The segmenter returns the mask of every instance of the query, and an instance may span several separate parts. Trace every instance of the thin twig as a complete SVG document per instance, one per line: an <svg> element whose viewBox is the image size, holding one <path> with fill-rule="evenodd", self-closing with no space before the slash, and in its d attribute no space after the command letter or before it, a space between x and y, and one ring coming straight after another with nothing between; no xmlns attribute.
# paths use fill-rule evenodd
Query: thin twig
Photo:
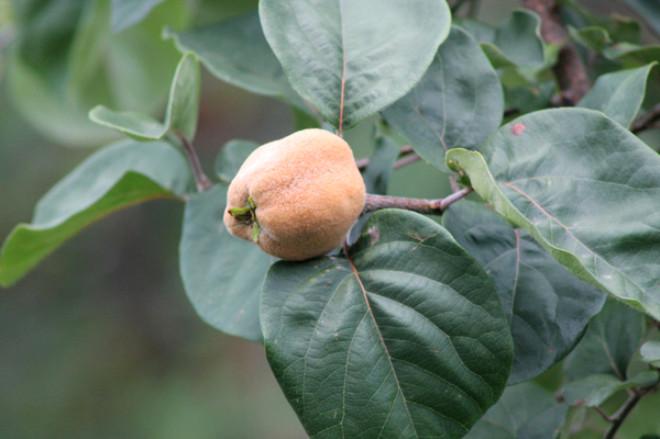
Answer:
<svg viewBox="0 0 660 439"><path fill-rule="evenodd" d="M396 161L393 166L394 169L399 169L406 166L410 164L412 164L420 160L421 158L419 155L415 154L408 154Z"/></svg>
<svg viewBox="0 0 660 439"><path fill-rule="evenodd" d="M212 184L210 180L205 173L202 167L195 149L191 142L186 137L179 133L176 133L177 138L180 140L192 170L198 192L202 192L210 188Z"/></svg>
<svg viewBox="0 0 660 439"><path fill-rule="evenodd" d="M634 133L638 133L650 128L653 127L656 122L660 121L660 104L656 104L651 110L637 118L635 122L631 125L631 131Z"/></svg>
<svg viewBox="0 0 660 439"><path fill-rule="evenodd" d="M646 392L642 391L638 391L633 394L615 414L610 417L612 424L609 429L606 433L604 437L606 439L613 439L615 435L627 417L639 402Z"/></svg>
<svg viewBox="0 0 660 439"><path fill-rule="evenodd" d="M426 199L402 197L371 194L367 194L365 206L363 213L366 213L385 208L399 208L413 211L425 214L441 214L452 204L462 199L472 192L472 188L464 188L444 198L438 199Z"/></svg>
<svg viewBox="0 0 660 439"><path fill-rule="evenodd" d="M594 406L593 408L605 421L610 423L613 422L613 419L599 407L598 406Z"/></svg>
<svg viewBox="0 0 660 439"><path fill-rule="evenodd" d="M559 45L561 48L558 55L558 59L553 69L558 81L561 92L561 104L566 105L575 105L586 93L591 86L585 66L576 48L570 41L568 33L561 21L556 0L523 0L523 6L537 13L541 19L541 33L544 39L548 43Z"/></svg>
<svg viewBox="0 0 660 439"><path fill-rule="evenodd" d="M402 158L408 155L413 154L414 154L414 151L412 147L408 145L404 145L406 146L402 146L399 152L399 158ZM368 158L363 158L356 160L356 164L358 168L358 169L362 170L366 169L369 164L370 159Z"/></svg>

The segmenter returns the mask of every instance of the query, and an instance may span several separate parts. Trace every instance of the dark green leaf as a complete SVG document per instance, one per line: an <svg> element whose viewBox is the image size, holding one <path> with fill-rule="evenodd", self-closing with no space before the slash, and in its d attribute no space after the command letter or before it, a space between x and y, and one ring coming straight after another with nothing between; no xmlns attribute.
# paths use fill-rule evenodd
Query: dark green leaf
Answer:
<svg viewBox="0 0 660 439"><path fill-rule="evenodd" d="M606 295L594 287L576 278L550 256L527 232L514 228L492 211L474 202L465 201L453 205L443 216L443 223L457 240L486 270L489 275L494 279L503 309L509 319L514 343L514 362L509 384L528 380L543 372L560 360L574 347L589 321L603 306Z"/></svg>
<svg viewBox="0 0 660 439"><path fill-rule="evenodd" d="M260 17L266 38L283 67L294 89L313 104L325 119L336 126L351 125L377 112L407 93L421 77L431 62L440 44L448 36L451 19L445 0L419 0L411 4L397 0L365 0L348 2L341 0L293 0L285 2L278 0L262 0L259 5Z"/></svg>
<svg viewBox="0 0 660 439"><path fill-rule="evenodd" d="M218 185L208 191L191 196L186 206L182 236L179 250L181 275L187 295L201 318L214 327L229 334L255 341L261 340L261 330L259 324L259 298L264 277L274 258L264 253L253 243L231 236L227 231L222 221L226 200L226 186Z"/></svg>
<svg viewBox="0 0 660 439"><path fill-rule="evenodd" d="M328 257L301 263L278 262L269 271L262 294L261 319L269 362L286 395L311 437L462 437L502 392L508 375L512 352L510 335L492 283L477 263L464 252L440 225L420 215L406 211L384 210L373 215L360 239L350 252L352 261Z"/></svg>
<svg viewBox="0 0 660 439"><path fill-rule="evenodd" d="M564 367L567 378L571 381L584 378L594 374L608 374L617 378L622 381L627 379L627 369L633 356L639 347L644 331L644 316L636 311L615 300L609 300L603 310L590 324L583 338L572 353L565 360Z"/></svg>
<svg viewBox="0 0 660 439"><path fill-rule="evenodd" d="M509 221L526 230L551 254L572 272L629 304L660 319L660 294L658 288L660 273L660 217L657 207L660 203L660 156L627 130L601 113L585 109L555 109L540 111L524 116L501 128L481 149L483 153L460 149L450 150L446 156L450 167L466 173L475 191Z"/></svg>
<svg viewBox="0 0 660 439"><path fill-rule="evenodd" d="M504 108L502 89L498 77L477 43L462 29L454 26L447 40L440 47L431 65L422 79L408 94L384 111L383 115L392 126L408 138L414 148L424 159L440 169L446 169L444 162L444 154L448 148L459 146L476 148L500 125Z"/></svg>
<svg viewBox="0 0 660 439"><path fill-rule="evenodd" d="M112 145L94 154L49 191L38 203L31 223L18 225L4 242L0 255L0 285L7 286L17 281L62 243L88 225L119 209L156 198L178 198L190 187L191 177L187 163L179 152L167 144L158 142L138 144L132 141L124 141Z"/></svg>
<svg viewBox="0 0 660 439"><path fill-rule="evenodd" d="M568 383L564 388L563 395L567 403L571 405L584 405L590 407L599 406L612 396L617 392L631 388L644 387L652 385L658 381L659 372L647 370L636 375L631 379L624 381L610 374L597 374L589 375L581 379Z"/></svg>
<svg viewBox="0 0 660 439"><path fill-rule="evenodd" d="M234 177L245 160L253 150L259 146L257 143L245 140L232 140L223 145L215 161L215 173L222 182L229 184Z"/></svg>
<svg viewBox="0 0 660 439"><path fill-rule="evenodd" d="M272 96L288 96L294 93L278 61L264 37L258 15L254 13L228 19L219 23L178 33L170 31L166 31L166 36L172 38L181 52L191 51L197 54L202 62L214 76L233 85L243 88L254 93Z"/></svg>
<svg viewBox="0 0 660 439"><path fill-rule="evenodd" d="M115 32L119 32L136 24L146 17L154 7L164 0L112 0L112 30Z"/></svg>
<svg viewBox="0 0 660 439"><path fill-rule="evenodd" d="M200 79L199 64L194 54L187 53L180 60L172 80L167 108L164 122L161 123L144 114L133 112L119 112L111 110L103 106L98 106L90 111L90 119L98 124L115 129L139 140L159 140L169 132L177 133L189 140L193 140L196 130L199 101Z"/></svg>
<svg viewBox="0 0 660 439"><path fill-rule="evenodd" d="M474 427L465 438L470 439L554 439L566 416L568 407L564 404L558 404L551 393L535 384L530 382L508 387L501 398Z"/></svg>
<svg viewBox="0 0 660 439"><path fill-rule="evenodd" d="M640 351L643 361L650 364L655 367L660 367L660 341L648 341L642 345Z"/></svg>
<svg viewBox="0 0 660 439"><path fill-rule="evenodd" d="M619 71L600 76L593 87L578 104L578 106L598 110L602 112L625 127L630 127L640 109L646 94L646 84L651 71L656 64L655 62L639 68Z"/></svg>

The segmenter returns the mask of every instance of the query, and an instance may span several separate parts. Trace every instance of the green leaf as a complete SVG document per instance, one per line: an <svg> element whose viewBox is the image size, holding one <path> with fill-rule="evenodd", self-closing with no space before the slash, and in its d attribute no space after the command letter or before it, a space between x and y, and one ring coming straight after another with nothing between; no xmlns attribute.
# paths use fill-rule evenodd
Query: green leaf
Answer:
<svg viewBox="0 0 660 439"><path fill-rule="evenodd" d="M608 58L619 62L628 68L640 66L655 62L660 62L660 45L639 46L634 44L622 43L610 47L604 50L604 55Z"/></svg>
<svg viewBox="0 0 660 439"><path fill-rule="evenodd" d="M660 341L648 341L642 345L640 351L643 361L655 367L660 367Z"/></svg>
<svg viewBox="0 0 660 439"><path fill-rule="evenodd" d="M576 42L587 48L599 53L611 44L612 41L608 32L605 28L598 26L589 26L578 29L574 27L570 26L568 28L571 38Z"/></svg>
<svg viewBox="0 0 660 439"><path fill-rule="evenodd" d="M447 155L449 167L467 174L475 191L513 224L526 230L563 265L579 277L607 291L616 297L656 318L660 318L660 298L657 281L660 275L660 215L656 207L660 204L660 157L630 132L601 113L585 109L553 109L528 114L501 128L481 149L484 154L463 149L450 150Z"/></svg>
<svg viewBox="0 0 660 439"><path fill-rule="evenodd" d="M581 107L589 108L601 111L627 128L631 125L639 111L646 95L646 84L651 71L656 64L655 62L639 68L619 71L600 76L593 87L577 105Z"/></svg>
<svg viewBox="0 0 660 439"><path fill-rule="evenodd" d="M159 38L164 22L177 28L187 21L185 0L168 0L139 24L119 34L110 33L110 9L108 0L92 0L85 2L74 0L45 0L37 2L17 2L16 48L12 53L8 67L8 79L12 98L16 107L33 126L50 138L70 146L95 146L116 137L112 131L94 124L88 118L88 112L95 105L100 104L117 108L130 108L149 115L160 108L178 57L177 51Z"/></svg>
<svg viewBox="0 0 660 439"><path fill-rule="evenodd" d="M266 38L283 67L294 89L314 106L326 120L341 129L343 125L350 126L382 109L404 95L419 81L431 62L439 46L448 35L451 19L449 8L444 0L418 0L413 5L397 0L362 0L357 2L340 0L295 0L284 2L277 0L261 0L259 6L260 19Z"/></svg>
<svg viewBox="0 0 660 439"><path fill-rule="evenodd" d="M443 228L433 221L416 213L396 210L382 210L372 216L360 239L350 252L351 260L324 257L303 263L278 262L269 270L262 295L261 320L268 360L287 397L311 437L462 437L502 392L509 372L512 350L510 335L492 283L476 262L463 251Z"/></svg>
<svg viewBox="0 0 660 439"><path fill-rule="evenodd" d="M187 53L180 60L172 80L167 108L164 122L160 123L149 116L134 112L119 112L111 110L103 106L98 106L91 110L89 116L91 120L103 126L115 129L139 140L159 140L169 132L177 133L189 140L193 140L196 130L199 101L200 81L200 74L198 61L194 54Z"/></svg>
<svg viewBox="0 0 660 439"><path fill-rule="evenodd" d="M173 39L178 49L183 52L191 51L197 54L210 73L223 81L257 94L285 97L296 94L291 88L279 62L273 53L263 34L258 14L255 12L225 20L219 23L178 33L166 29L165 36Z"/></svg>
<svg viewBox="0 0 660 439"><path fill-rule="evenodd" d="M243 163L254 149L260 145L251 141L235 139L230 141L223 145L219 153L216 158L215 165L215 173L222 182L229 184L236 174Z"/></svg>
<svg viewBox="0 0 660 439"><path fill-rule="evenodd" d="M554 439L566 416L568 406L556 402L552 393L531 382L508 387L501 398L484 416L464 438L472 439Z"/></svg>
<svg viewBox="0 0 660 439"><path fill-rule="evenodd" d="M660 33L660 4L651 0L625 0L627 4L633 8L655 32L656 34Z"/></svg>
<svg viewBox="0 0 660 439"><path fill-rule="evenodd" d="M182 236L179 250L180 270L186 292L195 309L202 319L217 329L229 334L255 341L260 341L262 337L259 322L259 300L262 284L266 273L274 258L262 252L258 246L230 235L223 224L223 213L226 203L226 185L218 185L208 191L192 195L188 201L185 210Z"/></svg>
<svg viewBox="0 0 660 439"><path fill-rule="evenodd" d="M484 49L496 68L512 66L519 66L531 68L538 68L543 66L545 62L545 48L540 32L541 23L537 14L527 10L515 10L507 22L497 28L487 31L487 25L470 21L463 22L482 45Z"/></svg>
<svg viewBox="0 0 660 439"><path fill-rule="evenodd" d="M161 3L164 0L112 0L112 28L113 32L120 32L138 23L148 15L154 7Z"/></svg>
<svg viewBox="0 0 660 439"><path fill-rule="evenodd" d="M443 224L455 238L485 269L494 280L503 309L510 322L514 345L514 362L509 384L531 379L543 372L559 361L574 347L590 320L603 306L606 296L596 288L576 278L550 256L527 232L514 228L492 211L474 202L465 201L454 204L443 216Z"/></svg>
<svg viewBox="0 0 660 439"><path fill-rule="evenodd" d="M191 176L187 163L179 152L166 143L156 142L137 145L132 141L124 141L109 146L94 154L50 190L38 203L31 223L16 226L4 243L0 252L0 285L9 286L17 281L60 245L88 225L119 209L157 198L178 198L190 188Z"/></svg>
<svg viewBox="0 0 660 439"><path fill-rule="evenodd" d="M644 387L652 385L658 381L659 373L656 371L645 371L636 375L629 380L623 381L612 375L606 374L595 374L569 383L564 387L563 394L567 403L571 405L584 405L590 407L600 406L609 398L617 392L631 388Z"/></svg>
<svg viewBox="0 0 660 439"><path fill-rule="evenodd" d="M573 381L597 374L608 374L622 381L627 380L627 370L633 356L641 343L645 327L644 316L636 311L617 301L609 300L601 313L592 320L583 338L573 351L566 359L564 363L564 368L566 376L569 380Z"/></svg>
<svg viewBox="0 0 660 439"><path fill-rule="evenodd" d="M397 130L407 137L417 152L427 161L436 167L445 170L444 154L448 148L459 146L475 148L483 142L501 123L504 106L502 88L498 77L477 43L463 30L454 26L448 38L440 47L431 65L419 83L405 96L383 112L384 117Z"/></svg>
<svg viewBox="0 0 660 439"><path fill-rule="evenodd" d="M393 171L393 166L399 155L400 148L398 143L394 141L391 137L383 135L378 135L375 142L375 148L363 173L363 176L368 193L381 194L387 194L389 181Z"/></svg>

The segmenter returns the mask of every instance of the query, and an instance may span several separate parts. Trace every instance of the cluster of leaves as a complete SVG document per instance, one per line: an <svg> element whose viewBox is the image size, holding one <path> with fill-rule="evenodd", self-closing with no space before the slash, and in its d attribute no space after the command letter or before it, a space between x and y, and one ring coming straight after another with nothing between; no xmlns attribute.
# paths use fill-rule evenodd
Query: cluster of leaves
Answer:
<svg viewBox="0 0 660 439"><path fill-rule="evenodd" d="M32 222L15 227L0 251L0 284L9 287L80 229L114 211L155 198L170 198L185 203L179 265L187 294L201 317L222 332L264 343L272 369L310 436L469 437L548 437L586 427L587 407L604 407L626 389L636 398L658 385L659 341L652 322L660 319L660 156L628 130L642 108L659 91L648 87L660 46L640 46L639 25L629 20L597 18L570 1L563 5L571 36L588 51L596 84L575 108L545 109L558 89L551 70L559 50L541 39L539 16L520 9L499 27L453 17L445 1L361 0L357 2L298 0L261 0L257 11L180 32L188 14L179 1L89 1L15 2L16 40L10 55L9 80L19 108L37 127L67 143L98 142L116 130L130 137L101 148L39 200ZM223 146L215 164L215 182L207 190L195 191L195 176L185 159L195 135L200 88L200 61L213 76L249 91L283 100L306 120L342 131L367 119L375 125L375 150L363 174L370 190L385 194L402 139L440 172L472 187L479 197L453 205L438 222L419 214L400 210L381 210L355 225L354 242L346 253L301 263L278 262L249 243L230 237L221 223L227 185L255 143L238 139ZM166 94L163 76L172 62L173 45L181 52L162 122L152 117L152 105ZM549 390L533 380L564 359L559 403ZM501 127L507 108L524 115ZM124 74L139 75L143 80L124 81ZM89 115L95 126L80 118L92 105Z"/></svg>

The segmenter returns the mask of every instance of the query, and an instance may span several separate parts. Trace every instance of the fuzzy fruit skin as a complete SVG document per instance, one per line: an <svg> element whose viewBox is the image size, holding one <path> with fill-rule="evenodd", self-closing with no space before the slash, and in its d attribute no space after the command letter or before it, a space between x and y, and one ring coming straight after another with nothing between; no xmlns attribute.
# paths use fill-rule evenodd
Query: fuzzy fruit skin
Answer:
<svg viewBox="0 0 660 439"><path fill-rule="evenodd" d="M223 218L225 226L232 235L252 241L252 226L238 220L229 214L229 209L246 206L250 196L256 206L256 217L261 229L257 243L265 252L285 260L300 261L322 255L341 245L346 234L364 208L366 192L364 182L355 162L351 148L342 138L321 129L306 129L261 146L249 155L228 188L227 203Z"/></svg>

